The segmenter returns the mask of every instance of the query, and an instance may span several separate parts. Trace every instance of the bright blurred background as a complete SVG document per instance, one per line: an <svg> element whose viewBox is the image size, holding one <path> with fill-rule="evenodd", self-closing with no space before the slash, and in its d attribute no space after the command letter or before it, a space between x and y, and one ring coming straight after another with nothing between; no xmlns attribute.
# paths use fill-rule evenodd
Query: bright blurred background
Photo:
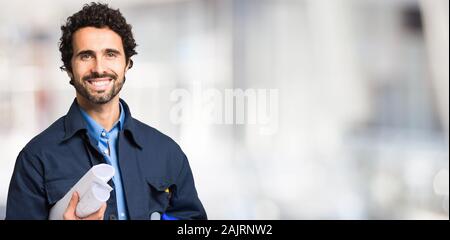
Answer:
<svg viewBox="0 0 450 240"><path fill-rule="evenodd" d="M133 28L138 47L134 67L130 70L121 96L128 102L135 117L167 134L179 143L189 158L200 197L211 219L449 219L449 0L149 0L128 0L124 1L106 1L114 8L119 8ZM61 63L58 48L60 27L68 16L79 10L86 1L62 0L8 1L0 0L0 219L4 218L8 187L16 156L29 140L67 112L75 94L66 74L59 70ZM199 83L202 87L224 93L226 89L276 89L278 93L273 131L262 131L259 124L211 123L190 112L192 121L174 122L169 114L177 103L171 100L171 94L177 89L184 89L195 96L203 94L193 90ZM210 104L209 99L191 103L198 109Z"/></svg>

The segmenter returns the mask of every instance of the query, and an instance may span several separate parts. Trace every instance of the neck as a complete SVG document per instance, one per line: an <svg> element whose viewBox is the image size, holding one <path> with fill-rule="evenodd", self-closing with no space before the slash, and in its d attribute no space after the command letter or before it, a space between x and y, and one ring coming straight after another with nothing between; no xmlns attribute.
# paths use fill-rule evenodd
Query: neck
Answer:
<svg viewBox="0 0 450 240"><path fill-rule="evenodd" d="M105 130L109 131L113 128L113 124L117 122L120 116L120 112L119 97L118 95L116 96L108 102L104 104L95 104L90 102L85 98L77 93L77 100L78 104L88 115L105 129Z"/></svg>

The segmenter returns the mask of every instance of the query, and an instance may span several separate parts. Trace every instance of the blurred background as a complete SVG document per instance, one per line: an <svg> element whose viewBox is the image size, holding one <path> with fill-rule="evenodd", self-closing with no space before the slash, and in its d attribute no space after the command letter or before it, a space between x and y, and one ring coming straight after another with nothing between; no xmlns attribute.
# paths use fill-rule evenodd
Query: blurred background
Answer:
<svg viewBox="0 0 450 240"><path fill-rule="evenodd" d="M133 68L127 73L127 80L121 95L129 104L134 117L158 129L178 142L189 158L198 192L210 219L449 219L449 0L153 0L128 0L124 1L103 1L120 10L132 25L138 46ZM29 140L67 112L75 94L66 74L58 69L62 64L58 47L60 27L68 16L79 10L86 1L63 0L9 1L0 0L0 219L4 219L8 186L17 155ZM276 90L277 95L267 100L272 104L271 131L260 131L268 122L212 122L198 116L196 110L206 108L214 101L195 89L197 85L224 95L227 90ZM178 113L191 116L187 121L175 121L171 115L181 100L172 99L178 88L202 100L186 102L191 106ZM246 119L254 112L254 106L248 103L245 107ZM213 104L213 110L228 108L224 105ZM232 109L242 107L232 103Z"/></svg>

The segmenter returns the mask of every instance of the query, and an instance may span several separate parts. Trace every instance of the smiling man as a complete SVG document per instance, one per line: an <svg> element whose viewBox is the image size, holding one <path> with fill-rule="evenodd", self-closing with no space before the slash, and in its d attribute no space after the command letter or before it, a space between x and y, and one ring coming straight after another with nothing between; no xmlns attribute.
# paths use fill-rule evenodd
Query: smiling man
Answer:
<svg viewBox="0 0 450 240"><path fill-rule="evenodd" d="M169 137L133 118L126 102L118 97L125 82L125 74L133 65L131 57L136 54L136 45L130 26L118 10L111 9L105 4L92 3L84 6L82 10L69 17L65 25L61 27L60 51L62 56L63 67L76 91L76 96L67 114L58 120L28 143L18 155L8 193L6 219L48 219L51 207L66 194L75 183L94 165L106 163L114 167L116 173L109 183L113 188L110 199L96 212L84 218L97 220L106 219L149 219L159 215L163 219L207 219L206 213L197 195L192 174L187 158L178 145ZM75 192L64 214L64 219L83 219L76 215L76 209L80 196Z"/></svg>

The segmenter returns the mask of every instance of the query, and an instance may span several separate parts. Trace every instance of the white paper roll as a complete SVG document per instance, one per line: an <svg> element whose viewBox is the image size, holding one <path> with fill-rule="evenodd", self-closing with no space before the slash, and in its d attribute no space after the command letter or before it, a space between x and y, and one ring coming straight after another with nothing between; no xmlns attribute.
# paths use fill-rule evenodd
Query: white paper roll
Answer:
<svg viewBox="0 0 450 240"><path fill-rule="evenodd" d="M86 217L92 213L96 212L101 206L101 205L109 199L110 195L110 189L97 183L93 183L93 184L89 190L82 196L79 198L81 199L78 204L76 210L76 214L77 216L82 218Z"/></svg>
<svg viewBox="0 0 450 240"><path fill-rule="evenodd" d="M85 217L97 211L101 206L105 202L109 199L111 189L113 188L106 183L114 176L115 172L113 167L107 164L100 164L91 168L69 191L65 196L54 205L50 211L49 220L62 220L64 212L67 208L74 191L78 192L79 196L79 201L76 210L77 217Z"/></svg>

